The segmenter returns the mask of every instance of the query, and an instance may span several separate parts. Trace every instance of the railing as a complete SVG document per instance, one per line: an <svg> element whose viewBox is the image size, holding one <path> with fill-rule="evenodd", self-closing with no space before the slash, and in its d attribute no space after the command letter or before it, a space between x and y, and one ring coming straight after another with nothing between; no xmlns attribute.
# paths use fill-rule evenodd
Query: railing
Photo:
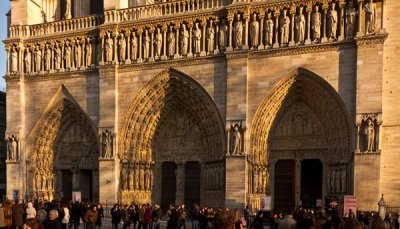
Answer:
<svg viewBox="0 0 400 229"><path fill-rule="evenodd" d="M54 33L65 32L74 30L85 29L93 27L100 25L103 21L103 15L96 15L94 16L90 16L72 19L68 20L64 20L46 23L41 24L17 26L11 26L9 29L10 38L22 36L33 36L46 35Z"/></svg>
<svg viewBox="0 0 400 229"><path fill-rule="evenodd" d="M104 12L105 18L105 23L125 21L126 20L133 20L144 19L154 17L168 16L173 15L182 14L211 9L215 10L217 8L222 7L227 5L228 0L181 0L179 1L173 1L141 6L132 8L116 10L112 10Z"/></svg>

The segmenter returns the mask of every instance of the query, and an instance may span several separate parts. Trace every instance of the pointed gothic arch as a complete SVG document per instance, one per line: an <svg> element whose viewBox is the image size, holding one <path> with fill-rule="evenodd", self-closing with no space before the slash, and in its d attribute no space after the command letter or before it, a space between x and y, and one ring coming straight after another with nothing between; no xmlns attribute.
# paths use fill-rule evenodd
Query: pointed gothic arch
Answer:
<svg viewBox="0 0 400 229"><path fill-rule="evenodd" d="M145 193L147 199L144 201L151 201L151 193L153 185L153 176L154 165L157 159L153 151L154 147L154 140L160 129L165 129L173 114L178 110L180 110L192 119L196 127L199 127L199 139L202 150L203 167L206 174L208 171L213 178L214 185L209 189L214 189L223 190L224 173L214 174L216 170L224 168L225 146L225 141L224 124L217 107L211 96L208 93L199 83L187 75L172 68L161 72L151 79L139 92L131 104L120 133L119 146L119 156L123 162L122 168L126 170L120 174L127 176L122 176L121 190L139 192ZM122 193L122 199L129 199L141 202L145 200L139 200L134 197L126 197Z"/></svg>
<svg viewBox="0 0 400 229"><path fill-rule="evenodd" d="M79 174L81 170L90 170L94 177L98 176L98 161L99 155L98 138L96 134L96 128L90 119L68 91L62 84L56 94L49 103L38 121L32 130L28 135L28 141L31 146L30 153L31 167L33 171L32 177L31 190L35 198L42 198L51 200L59 195L63 190L61 183L61 171L69 171L74 174L73 189L79 190L79 183ZM92 199L97 198L97 190L87 194L87 198ZM93 178L92 190L98 189L98 183L97 179ZM72 195L72 193L68 193L66 196Z"/></svg>
<svg viewBox="0 0 400 229"><path fill-rule="evenodd" d="M283 118L291 111L296 110L296 105L301 104L304 114L308 114L312 119L316 120L316 126L323 128L319 131L322 140L324 144L319 151L324 153L324 157L332 163L341 168L347 163L350 163L353 157L352 144L352 129L351 120L346 106L337 92L331 85L315 73L303 68L300 68L290 73L276 84L263 100L256 112L251 127L249 149L250 147L249 168L249 193L254 194L264 194L268 192L269 175L271 171L269 170L272 144L274 135ZM311 152L313 150L305 149L305 151Z"/></svg>

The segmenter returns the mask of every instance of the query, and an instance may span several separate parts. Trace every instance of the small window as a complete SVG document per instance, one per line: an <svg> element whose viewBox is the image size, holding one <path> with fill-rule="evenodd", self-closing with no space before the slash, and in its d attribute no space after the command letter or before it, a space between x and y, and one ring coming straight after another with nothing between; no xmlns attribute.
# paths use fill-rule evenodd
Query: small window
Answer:
<svg viewBox="0 0 400 229"><path fill-rule="evenodd" d="M102 14L103 12L104 7L103 0L90 0L90 14Z"/></svg>

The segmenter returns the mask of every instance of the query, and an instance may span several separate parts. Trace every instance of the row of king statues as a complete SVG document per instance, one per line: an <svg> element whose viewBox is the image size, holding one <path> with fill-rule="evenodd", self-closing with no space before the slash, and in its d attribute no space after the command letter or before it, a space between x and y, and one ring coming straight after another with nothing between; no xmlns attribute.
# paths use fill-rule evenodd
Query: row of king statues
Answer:
<svg viewBox="0 0 400 229"><path fill-rule="evenodd" d="M300 5L296 7L277 9L264 9L265 11L248 14L237 12L232 16L218 18L212 17L200 20L175 22L169 24L144 26L122 29L118 31L100 31L99 39L95 36L80 37L50 42L25 44L24 46L14 45L7 46L8 56L8 65L7 74L16 74L20 72L27 74L39 74L91 69L97 64L101 65L110 64L130 64L200 56L215 55L225 51L249 49L256 50L326 42L333 42L343 39L352 39L361 29L357 23L362 12L365 17L365 35L376 34L377 9L376 4L371 0L367 0L364 4L356 7L351 0L345 5L332 2L328 4Z"/></svg>

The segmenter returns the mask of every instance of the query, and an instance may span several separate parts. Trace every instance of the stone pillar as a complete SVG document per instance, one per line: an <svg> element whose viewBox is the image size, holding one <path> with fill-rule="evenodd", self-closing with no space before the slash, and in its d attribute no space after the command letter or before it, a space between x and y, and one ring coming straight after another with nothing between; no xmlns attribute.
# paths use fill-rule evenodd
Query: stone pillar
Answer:
<svg viewBox="0 0 400 229"><path fill-rule="evenodd" d="M6 75L9 75L10 73L10 47L7 47L6 50L7 54L6 61L7 59L6 68Z"/></svg>
<svg viewBox="0 0 400 229"><path fill-rule="evenodd" d="M167 41L166 43L167 33L168 28L166 25L162 27L163 35L163 45L162 43L163 49L163 54L161 58L162 60L166 60L168 55L167 54Z"/></svg>
<svg viewBox="0 0 400 229"><path fill-rule="evenodd" d="M381 23L380 27L379 34L385 34L387 33L385 28L384 25L384 19L385 13L384 15L385 11L384 10L385 0L382 0L381 5Z"/></svg>
<svg viewBox="0 0 400 229"><path fill-rule="evenodd" d="M108 204L107 209L111 209L113 204L118 202L118 195L119 173L119 165L118 167L119 161L114 159L99 159L99 201L105 208Z"/></svg>
<svg viewBox="0 0 400 229"><path fill-rule="evenodd" d="M322 33L321 43L327 42L328 41L326 36L327 30L327 26L326 22L327 12L329 6L328 4L324 4L323 7L322 24L321 34Z"/></svg>
<svg viewBox="0 0 400 229"><path fill-rule="evenodd" d="M192 32L193 22L190 22L188 26L189 28L189 53L188 51L187 57L193 57L192 48Z"/></svg>
<svg viewBox="0 0 400 229"><path fill-rule="evenodd" d="M237 208L244 209L246 204L246 187L247 181L246 183L247 178L246 173L246 157L241 155L242 156L232 156L226 157L226 180L225 185L226 183L225 190L225 207L232 209Z"/></svg>
<svg viewBox="0 0 400 229"><path fill-rule="evenodd" d="M226 51L231 51L233 50L232 45L232 30L233 16L232 18L228 18L229 24L229 36L228 34L229 38L228 47L227 46Z"/></svg>
<svg viewBox="0 0 400 229"><path fill-rule="evenodd" d="M154 39L155 30L154 28L150 28L149 30L150 36L150 49L149 62L153 62L155 58L154 57L154 41L153 37Z"/></svg>
<svg viewBox="0 0 400 229"><path fill-rule="evenodd" d="M138 30L139 42L138 48L139 56L137 60L137 63L141 63L143 62L142 57L142 51L143 47L142 46L142 37L143 31L144 30L140 29Z"/></svg>
<svg viewBox="0 0 400 229"><path fill-rule="evenodd" d="M311 26L311 16L312 10L312 6L311 4L306 8L307 18L307 40L306 38L305 43L306 45L311 44L311 38L310 34Z"/></svg>
<svg viewBox="0 0 400 229"><path fill-rule="evenodd" d="M275 32L274 30L275 34L274 36L275 38L275 43L273 44L273 48L278 48L280 47L279 42L279 18L280 14L279 10L276 10L274 14L275 20L275 28L274 26Z"/></svg>
<svg viewBox="0 0 400 229"><path fill-rule="evenodd" d="M244 15L245 23L245 32L244 30L245 34L244 34L245 36L244 41L242 45L242 49L248 49L249 45L248 39L249 37L249 20L250 16L248 15Z"/></svg>
<svg viewBox="0 0 400 229"><path fill-rule="evenodd" d="M181 162L178 162L177 164L176 177L176 199L175 204L178 205L183 204L184 202L185 181L185 163Z"/></svg>
<svg viewBox="0 0 400 229"><path fill-rule="evenodd" d="M364 35L361 30L361 19L362 19L361 15L363 2L365 0L358 0L358 10L357 19L358 21L357 32L356 36L359 37L365 36Z"/></svg>
<svg viewBox="0 0 400 229"><path fill-rule="evenodd" d="M125 38L127 45L127 53L125 62L126 64L130 64L131 62L131 45L130 32L129 30L126 34L126 38Z"/></svg>
<svg viewBox="0 0 400 229"><path fill-rule="evenodd" d="M296 12L296 8L294 7L290 9L290 16L291 20L290 27L290 37L289 46L295 46L294 35L295 35L294 26L294 20Z"/></svg>
<svg viewBox="0 0 400 229"><path fill-rule="evenodd" d="M216 28L215 33L215 39L214 43L215 45L214 54L218 54L219 52L219 44L220 46L219 39L220 34L219 25L219 20L218 17L215 21L215 27L216 25L215 30Z"/></svg>
<svg viewBox="0 0 400 229"><path fill-rule="evenodd" d="M338 17L339 19L339 32L338 41L340 41L344 40L345 36L344 32L345 16L344 9L346 2L340 1L339 4L339 13Z"/></svg>
<svg viewBox="0 0 400 229"><path fill-rule="evenodd" d="M179 49L179 24L177 24L175 30L175 50L174 59L178 59L180 58ZM173 32L172 29L171 32Z"/></svg>
<svg viewBox="0 0 400 229"><path fill-rule="evenodd" d="M201 49L200 56L206 56L206 33L207 23L205 20L201 22L202 30L202 45Z"/></svg>
<svg viewBox="0 0 400 229"><path fill-rule="evenodd" d="M114 38L114 51L113 49L114 55L114 59L113 64L118 63L119 63L118 56L118 37L117 33L115 33Z"/></svg>
<svg viewBox="0 0 400 229"><path fill-rule="evenodd" d="M104 58L105 60L104 55L104 44L105 40L104 35L100 35L101 47L101 59L99 63L99 65L104 65L105 61ZM61 49L62 47L62 52L63 54L64 49L64 45L63 44L65 43L62 43ZM62 60L61 62L63 63L64 61L63 60L64 56L62 54ZM62 64L61 69L63 68L63 64Z"/></svg>
<svg viewBox="0 0 400 229"><path fill-rule="evenodd" d="M259 43L258 50L263 49L264 49L264 45L263 42L264 44L263 40L264 41L263 37L264 31L264 17L265 13L263 12L264 11L260 12L259 16L260 20L259 35Z"/></svg>

